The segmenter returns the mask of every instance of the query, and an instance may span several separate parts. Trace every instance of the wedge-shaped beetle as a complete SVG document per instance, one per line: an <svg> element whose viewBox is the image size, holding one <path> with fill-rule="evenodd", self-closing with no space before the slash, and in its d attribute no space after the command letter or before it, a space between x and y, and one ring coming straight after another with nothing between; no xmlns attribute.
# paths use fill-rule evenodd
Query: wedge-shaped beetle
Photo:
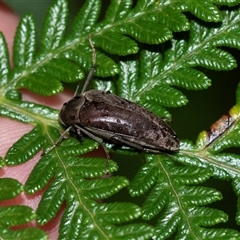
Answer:
<svg viewBox="0 0 240 240"><path fill-rule="evenodd" d="M96 67L96 55L94 47L90 37L89 41L93 51L93 64L81 93L76 95L69 101L64 104L59 114L59 120L62 125L66 127L66 131L62 135L58 142L61 141L65 133L71 131L81 137L82 133L95 140L101 144L106 152L107 158L109 158L108 152L101 139L104 139L116 143L128 145L137 149L155 153L158 153L164 150L177 152L179 149L179 141L175 132L161 119L143 107L125 99L105 91L97 90L93 90L85 91L92 77Z"/></svg>

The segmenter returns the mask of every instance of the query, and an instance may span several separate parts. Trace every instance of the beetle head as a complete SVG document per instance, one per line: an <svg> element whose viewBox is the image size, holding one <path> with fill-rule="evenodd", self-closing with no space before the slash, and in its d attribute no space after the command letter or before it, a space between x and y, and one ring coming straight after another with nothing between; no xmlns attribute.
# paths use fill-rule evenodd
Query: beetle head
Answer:
<svg viewBox="0 0 240 240"><path fill-rule="evenodd" d="M62 125L66 127L75 124L79 123L79 112L85 102L85 98L83 94L79 94L75 96L72 99L65 103L63 105L59 113L59 120Z"/></svg>

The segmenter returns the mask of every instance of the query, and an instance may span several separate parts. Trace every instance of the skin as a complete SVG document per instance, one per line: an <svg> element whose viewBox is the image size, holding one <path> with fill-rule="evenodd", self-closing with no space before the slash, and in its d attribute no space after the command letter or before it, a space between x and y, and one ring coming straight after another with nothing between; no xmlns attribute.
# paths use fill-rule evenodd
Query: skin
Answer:
<svg viewBox="0 0 240 240"><path fill-rule="evenodd" d="M2 117L0 117L0 156L4 157L7 151L11 145L15 142L23 135L28 132L32 129L32 125L25 124ZM4 21L0 21L0 30L4 35L8 44L9 51L10 57L12 54L12 48L14 36L15 31L19 21L19 17L13 12L7 6L0 2L0 11L1 19L4 19ZM25 183L30 173L34 166L40 158L41 152L34 156L34 158L27 162L21 165L12 167L5 167L0 170L0 174L1 178L9 177L16 179L23 184ZM37 96L30 92L22 89L21 91L23 94L23 100L31 101L39 103L58 109L62 107L63 103L69 100L73 95L73 93L69 91L65 91L55 96L49 97L45 97ZM5 201L0 202L0 207L3 206L15 205L19 204L28 206L36 210L45 188L33 195L28 195L24 193L13 199ZM58 229L60 220L64 210L64 205L55 218L45 225L44 226L40 226L34 221L26 225L36 227L37 227L42 229L48 233L49 239L58 239ZM105 157L104 152L100 149L88 154L91 156L98 156ZM11 135L9 133L11 129Z"/></svg>

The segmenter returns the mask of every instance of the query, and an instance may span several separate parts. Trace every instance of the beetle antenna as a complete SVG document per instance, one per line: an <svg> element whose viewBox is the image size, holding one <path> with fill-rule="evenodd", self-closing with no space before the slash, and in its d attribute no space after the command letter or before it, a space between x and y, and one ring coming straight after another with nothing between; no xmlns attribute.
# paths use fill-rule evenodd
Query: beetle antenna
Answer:
<svg viewBox="0 0 240 240"><path fill-rule="evenodd" d="M78 84L77 86L73 96L74 97L78 94L79 86Z"/></svg>
<svg viewBox="0 0 240 240"><path fill-rule="evenodd" d="M96 51L90 35L89 38L89 42L91 46L92 50L92 66L86 80L82 89L81 94L85 92L89 84L89 83L93 76L96 68Z"/></svg>

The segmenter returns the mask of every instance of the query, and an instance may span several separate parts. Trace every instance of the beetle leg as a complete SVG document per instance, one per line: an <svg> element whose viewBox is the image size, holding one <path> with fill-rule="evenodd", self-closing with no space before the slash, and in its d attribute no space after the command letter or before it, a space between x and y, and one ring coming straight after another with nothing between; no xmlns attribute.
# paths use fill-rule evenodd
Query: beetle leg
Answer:
<svg viewBox="0 0 240 240"><path fill-rule="evenodd" d="M80 142L84 141L82 139L82 134L80 128L76 128L76 126L74 126L74 127L76 131L76 133L78 137Z"/></svg>
<svg viewBox="0 0 240 240"><path fill-rule="evenodd" d="M60 144L67 133L71 130L72 126L69 126L61 135L57 141L51 146L53 147L48 148L46 151L41 154L41 156L42 156L49 153L51 151Z"/></svg>
<svg viewBox="0 0 240 240"><path fill-rule="evenodd" d="M140 150L144 150L144 148L142 146L130 141L124 139L120 136L118 135L114 135L110 138L114 141L116 141L120 143L128 145L132 147Z"/></svg>
<svg viewBox="0 0 240 240"><path fill-rule="evenodd" d="M83 128L79 127L78 125L74 125L75 129L76 127L77 133L77 135L79 131L82 132L90 138L99 143L103 148L106 154L108 160L109 158L110 160L110 156L109 153L107 149L103 143L103 140L100 138L91 133Z"/></svg>
<svg viewBox="0 0 240 240"><path fill-rule="evenodd" d="M81 132L88 136L90 138L99 143L102 147L106 155L107 160L106 163L105 169L107 168L109 159L110 159L110 156L108 151L106 147L103 143L103 140L100 138L91 133L83 128L81 128L81 127L77 125L73 125L77 132L78 135L80 133L81 135Z"/></svg>
<svg viewBox="0 0 240 240"><path fill-rule="evenodd" d="M127 140L118 135L114 135L111 137L112 141L116 141L114 142L125 144L131 147L135 148L139 150L144 151L151 153L160 153L161 151L157 149L153 149L139 145L132 141Z"/></svg>

